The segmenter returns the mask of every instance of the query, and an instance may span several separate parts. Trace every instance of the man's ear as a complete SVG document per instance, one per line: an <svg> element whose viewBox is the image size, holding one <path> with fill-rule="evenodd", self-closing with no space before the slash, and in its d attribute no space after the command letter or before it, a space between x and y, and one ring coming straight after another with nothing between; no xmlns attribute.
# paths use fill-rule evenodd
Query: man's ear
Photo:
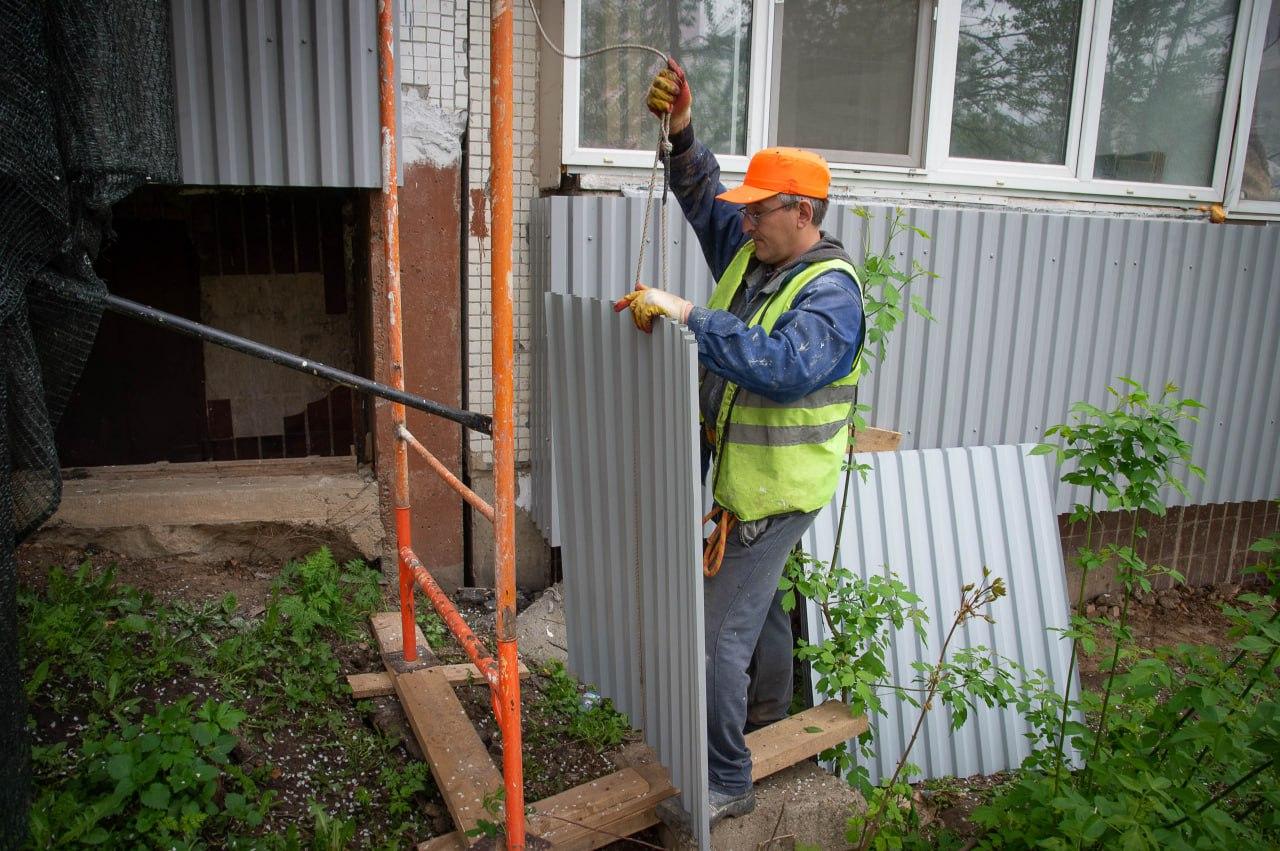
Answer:
<svg viewBox="0 0 1280 851"><path fill-rule="evenodd" d="M798 212L798 216L797 220L799 229L802 229L812 223L813 219L813 207L812 202L806 199L801 201L797 204Z"/></svg>

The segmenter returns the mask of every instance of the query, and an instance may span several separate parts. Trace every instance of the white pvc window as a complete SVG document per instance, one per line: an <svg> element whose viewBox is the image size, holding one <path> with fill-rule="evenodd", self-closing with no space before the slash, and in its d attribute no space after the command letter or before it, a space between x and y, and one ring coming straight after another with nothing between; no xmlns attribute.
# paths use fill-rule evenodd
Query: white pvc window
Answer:
<svg viewBox="0 0 1280 851"><path fill-rule="evenodd" d="M1239 0L1165 0L1159 4L1143 0L1114 0L1110 19L1108 51L1093 175L1101 179L1197 186L1212 186Z"/></svg>
<svg viewBox="0 0 1280 851"><path fill-rule="evenodd" d="M951 157L998 161L1066 165L1075 91L1082 0L1052 0L1036 3L1009 3L996 0L963 0L960 11L950 146Z"/></svg>
<svg viewBox="0 0 1280 851"><path fill-rule="evenodd" d="M745 170L746 154L772 143L819 149L832 164L833 176L908 194L936 186L968 192L1200 203L1226 200L1277 211L1280 126L1277 85L1275 23L1267 0L847 0L566 0L566 44L571 51L613 40L664 41L686 64L695 89L695 126L730 175ZM649 57L572 63L566 76L564 162L572 166L646 166L652 162L654 127L643 107L644 90L657 64ZM1239 187L1246 170L1253 182L1245 193ZM1265 164L1270 189L1258 182Z"/></svg>
<svg viewBox="0 0 1280 851"><path fill-rule="evenodd" d="M1246 211L1280 214L1280 2L1273 2L1269 12L1264 8L1255 8L1245 76L1232 170L1232 192L1228 198L1231 208Z"/></svg>
<svg viewBox="0 0 1280 851"><path fill-rule="evenodd" d="M770 144L814 149L835 162L913 166L922 165L926 82L932 31L932 0L865 0L855 3L834 3L829 0L789 0L775 4Z"/></svg>
<svg viewBox="0 0 1280 851"><path fill-rule="evenodd" d="M677 56L690 77L697 81L695 110L697 134L718 154L742 155L747 152L748 101L751 88L752 0L668 0L662 3L642 3L631 0L583 0L578 6L579 42L590 47L619 43L643 43ZM656 138L656 124L643 105L650 79L663 66L652 54L636 51L613 51L576 63L576 135L579 151L645 151L651 160Z"/></svg>

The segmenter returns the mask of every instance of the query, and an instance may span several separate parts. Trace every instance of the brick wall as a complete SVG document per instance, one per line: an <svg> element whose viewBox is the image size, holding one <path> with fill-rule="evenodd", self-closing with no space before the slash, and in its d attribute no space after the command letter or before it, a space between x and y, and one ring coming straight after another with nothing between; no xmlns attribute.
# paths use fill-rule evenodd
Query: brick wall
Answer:
<svg viewBox="0 0 1280 851"><path fill-rule="evenodd" d="M1248 549L1256 540L1280 530L1280 505L1273 501L1256 501L1170 508L1163 518L1141 511L1136 521L1148 534L1136 544L1137 551L1148 563L1164 565L1181 572L1190 586L1235 584L1245 582L1244 568L1261 560ZM1122 512L1103 512L1095 523L1093 548L1109 544L1129 544L1134 518ZM1086 523L1069 523L1069 515L1059 517L1059 524L1068 571L1070 592L1076 595L1079 579L1074 554L1086 541ZM1090 576L1086 598L1118 588L1109 570ZM1161 580L1156 587L1169 587L1169 580Z"/></svg>

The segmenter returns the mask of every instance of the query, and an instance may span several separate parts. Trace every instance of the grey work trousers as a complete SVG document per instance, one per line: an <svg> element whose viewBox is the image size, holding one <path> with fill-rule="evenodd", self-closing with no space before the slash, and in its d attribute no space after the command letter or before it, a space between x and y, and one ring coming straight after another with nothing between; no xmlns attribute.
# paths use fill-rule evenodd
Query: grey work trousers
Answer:
<svg viewBox="0 0 1280 851"><path fill-rule="evenodd" d="M704 599L709 775L711 790L738 796L751 788L751 756L745 741L745 730L783 719L791 703L793 642L789 615L782 611L778 586L788 555L816 517L816 512L780 515L737 525L728 538L721 568L715 576L704 579Z"/></svg>

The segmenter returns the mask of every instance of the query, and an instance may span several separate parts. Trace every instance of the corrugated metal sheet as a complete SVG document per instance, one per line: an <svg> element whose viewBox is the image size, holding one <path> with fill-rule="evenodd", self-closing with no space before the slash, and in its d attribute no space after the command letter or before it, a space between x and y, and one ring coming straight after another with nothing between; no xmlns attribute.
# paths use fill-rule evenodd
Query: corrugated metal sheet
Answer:
<svg viewBox="0 0 1280 851"><path fill-rule="evenodd" d="M597 196L556 196L534 200L530 229L534 293L562 293L613 300L632 289L638 259L644 200ZM535 307L533 343L533 403L531 407L532 477L531 511L535 521L552 546L561 546L561 533L555 509L554 447L549 430L545 401L548 397L542 313ZM668 271L672 290L703 304L710 296L713 285L697 242L673 199L668 206L668 230L672 240ZM656 286L662 272L655 244L659 228L656 216L650 228L642 281Z"/></svg>
<svg viewBox="0 0 1280 851"><path fill-rule="evenodd" d="M680 802L692 816L702 848L709 848L705 680L700 520L701 495L696 418L696 346L688 332L662 321L651 335L638 334L627 317L615 316L608 302L548 293L544 302L548 345L549 427L557 445L574 449L554 456L559 488L566 625L570 670L582 681L595 684L644 734L681 791Z"/></svg>
<svg viewBox="0 0 1280 851"><path fill-rule="evenodd" d="M1063 559L1044 458L1026 455L1031 445L921 450L858 455L871 469L865 482L855 473L838 562L860 578L895 573L919 596L930 617L927 644L909 627L893 635L889 681L910 686L916 674L913 662L934 663L960 601L962 584L980 579L983 565L1006 581L1009 593L989 608L996 623L970 622L953 640L952 650L982 646L1021 665L1027 671L1043 670L1056 683L1065 682L1071 645L1052 631L1067 626L1068 602ZM958 732L950 728L950 712L942 706L930 712L909 760L923 769L923 778L988 774L1018 766L1030 752L1029 727L1017 710L990 709L980 704ZM893 699L885 701L888 717L872 719L875 757L867 767L874 782L891 774L911 735L919 710ZM832 556L839 513L838 496L819 516L802 543L807 552L826 561ZM807 616L810 640L820 643L829 634L819 608L809 602ZM1072 677L1072 694L1078 694L1078 678Z"/></svg>
<svg viewBox="0 0 1280 851"><path fill-rule="evenodd" d="M172 33L182 182L200 185L374 187L381 185L376 36L377 4L355 0L317 2L283 0L243 3L214 0L172 0Z"/></svg>
<svg viewBox="0 0 1280 851"><path fill-rule="evenodd" d="M1192 484L1189 500L1168 493L1169 504L1247 501L1280 497L1280 443L1275 437L1280 411L1280 340L1280 227L1214 226L1206 223L980 210L910 208L906 221L934 235L929 241L908 232L895 246L904 266L915 260L942 275L939 282L922 290L936 325L911 315L892 340L885 366L863 382L862 401L873 404L872 422L904 432L904 448L998 445L1039 440L1046 426L1067 420L1072 401L1107 404L1106 384L1125 374L1155 389L1171 381L1208 406L1203 421L1185 432L1195 446L1195 463L1208 470L1208 482ZM629 287L638 250L644 199L577 196L540 199L534 206L542 248L535 286L545 291L616 297ZM713 285L696 240L673 202L670 206L671 290L704 304ZM865 222L838 204L828 214L827 226L859 257ZM534 517L555 545L552 483L534 468ZM871 242L882 247L890 208L872 207ZM1060 514L1084 497L1055 482L1055 505ZM657 282L656 246L649 246L646 282ZM534 416L535 445L546 446L546 431ZM545 385L534 383L535 399L545 399Z"/></svg>

